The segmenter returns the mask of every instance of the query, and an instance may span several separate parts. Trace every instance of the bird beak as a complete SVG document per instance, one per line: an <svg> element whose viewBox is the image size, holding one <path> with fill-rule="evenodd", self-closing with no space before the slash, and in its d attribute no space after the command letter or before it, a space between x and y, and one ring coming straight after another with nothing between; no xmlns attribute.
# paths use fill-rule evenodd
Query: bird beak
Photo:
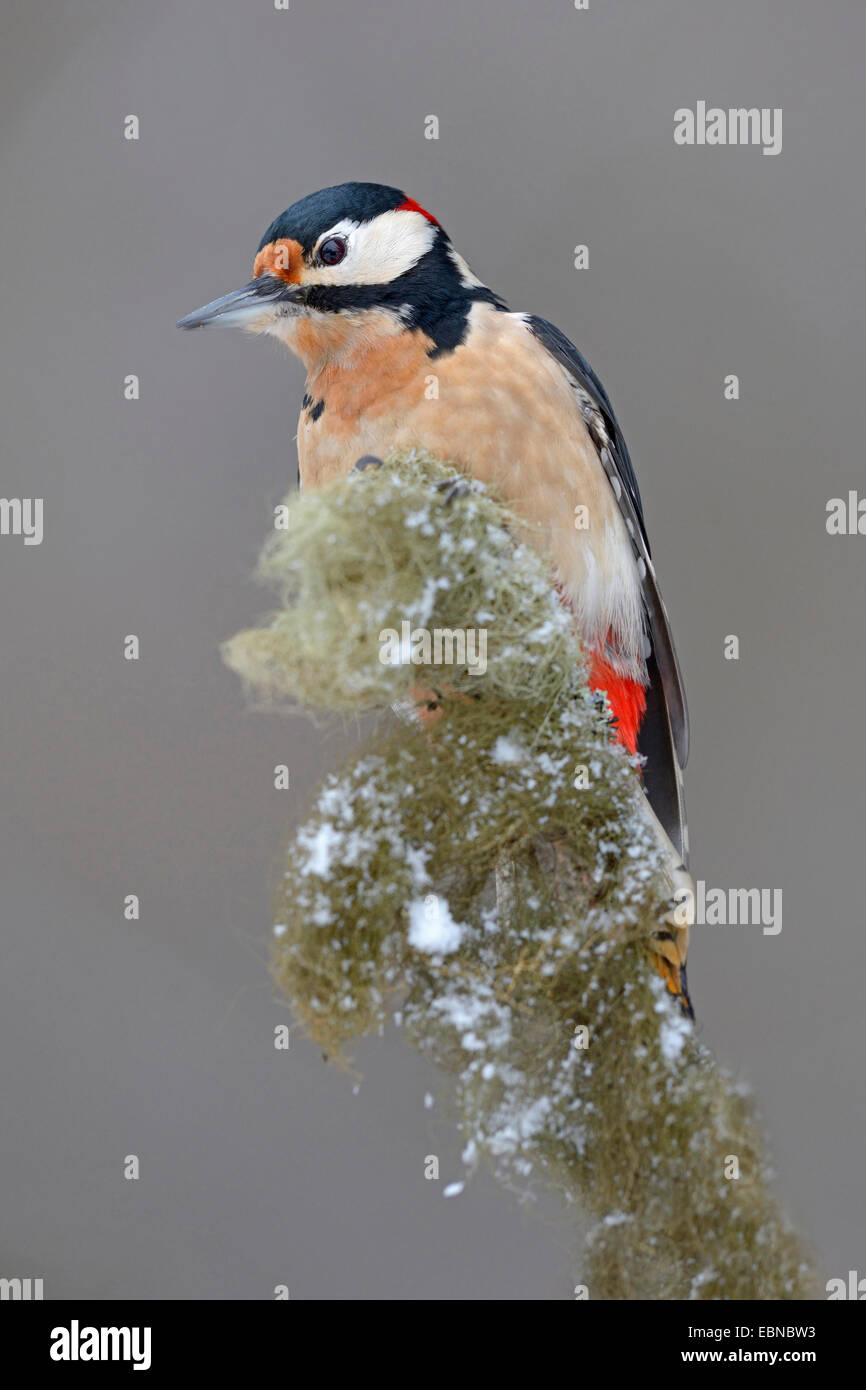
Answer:
<svg viewBox="0 0 866 1390"><path fill-rule="evenodd" d="M298 304L298 287L270 274L261 274L242 288L232 292L196 310L178 321L177 327L186 330L196 329L210 324L242 326L254 330L264 330L272 324L278 309L283 313L292 313L292 306Z"/></svg>

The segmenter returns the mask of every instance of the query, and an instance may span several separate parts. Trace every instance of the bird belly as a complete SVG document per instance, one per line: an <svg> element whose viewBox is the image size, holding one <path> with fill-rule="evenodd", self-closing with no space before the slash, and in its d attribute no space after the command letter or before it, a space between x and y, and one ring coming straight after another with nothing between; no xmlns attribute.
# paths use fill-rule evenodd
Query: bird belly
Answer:
<svg viewBox="0 0 866 1390"><path fill-rule="evenodd" d="M334 372L329 380L307 384L313 405L302 414L298 436L302 487L312 487L350 470L357 457L419 446L484 482L529 525L528 540L551 562L555 579L572 608L584 644L602 651L616 674L644 681L644 621L640 581L622 516L565 374L527 329L522 318L479 303L473 308L467 340L446 356L429 357L429 342L419 333L405 333L385 344L385 352L369 352L344 381ZM319 398L324 404L313 421Z"/></svg>

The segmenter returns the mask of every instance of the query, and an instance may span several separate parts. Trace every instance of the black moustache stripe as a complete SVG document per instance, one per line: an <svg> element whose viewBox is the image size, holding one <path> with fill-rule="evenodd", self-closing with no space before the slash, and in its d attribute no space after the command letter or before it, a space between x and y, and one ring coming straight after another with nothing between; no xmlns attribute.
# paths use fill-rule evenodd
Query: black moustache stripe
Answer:
<svg viewBox="0 0 866 1390"><path fill-rule="evenodd" d="M428 355L434 357L453 350L465 339L470 309L475 302L487 302L502 312L508 309L500 297L484 286L464 286L443 244L438 241L413 267L394 280L384 284L312 285L305 286L299 297L306 307L318 312L331 313L380 309L398 313L408 328L422 330L435 344Z"/></svg>

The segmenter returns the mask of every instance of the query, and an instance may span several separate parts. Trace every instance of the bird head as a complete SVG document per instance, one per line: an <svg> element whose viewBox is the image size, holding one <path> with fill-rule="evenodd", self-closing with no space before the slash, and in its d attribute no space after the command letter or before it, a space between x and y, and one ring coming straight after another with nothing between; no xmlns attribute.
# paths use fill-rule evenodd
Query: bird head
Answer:
<svg viewBox="0 0 866 1390"><path fill-rule="evenodd" d="M398 189L371 183L348 183L316 192L292 205L271 223L258 246L251 282L180 319L178 327L189 330L214 325L233 325L279 338L309 365L318 358L350 349L373 334L417 329L429 335L434 350L456 346L470 304L480 298L501 306L501 302L474 276L437 219Z"/></svg>

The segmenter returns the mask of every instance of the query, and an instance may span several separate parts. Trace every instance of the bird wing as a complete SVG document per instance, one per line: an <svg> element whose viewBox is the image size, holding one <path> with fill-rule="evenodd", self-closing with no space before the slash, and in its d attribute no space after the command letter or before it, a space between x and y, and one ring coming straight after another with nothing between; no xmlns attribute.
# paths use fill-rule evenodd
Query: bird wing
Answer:
<svg viewBox="0 0 866 1390"><path fill-rule="evenodd" d="M616 498L631 541L640 578L652 650L646 661L650 683L639 747L646 759L645 784L649 799L668 834L686 859L687 845L680 772L687 762L689 747L689 720L683 682L667 616L652 562L638 485L625 441L604 386L576 346L550 322L535 316L526 316L527 327L564 370L574 390L582 416Z"/></svg>

